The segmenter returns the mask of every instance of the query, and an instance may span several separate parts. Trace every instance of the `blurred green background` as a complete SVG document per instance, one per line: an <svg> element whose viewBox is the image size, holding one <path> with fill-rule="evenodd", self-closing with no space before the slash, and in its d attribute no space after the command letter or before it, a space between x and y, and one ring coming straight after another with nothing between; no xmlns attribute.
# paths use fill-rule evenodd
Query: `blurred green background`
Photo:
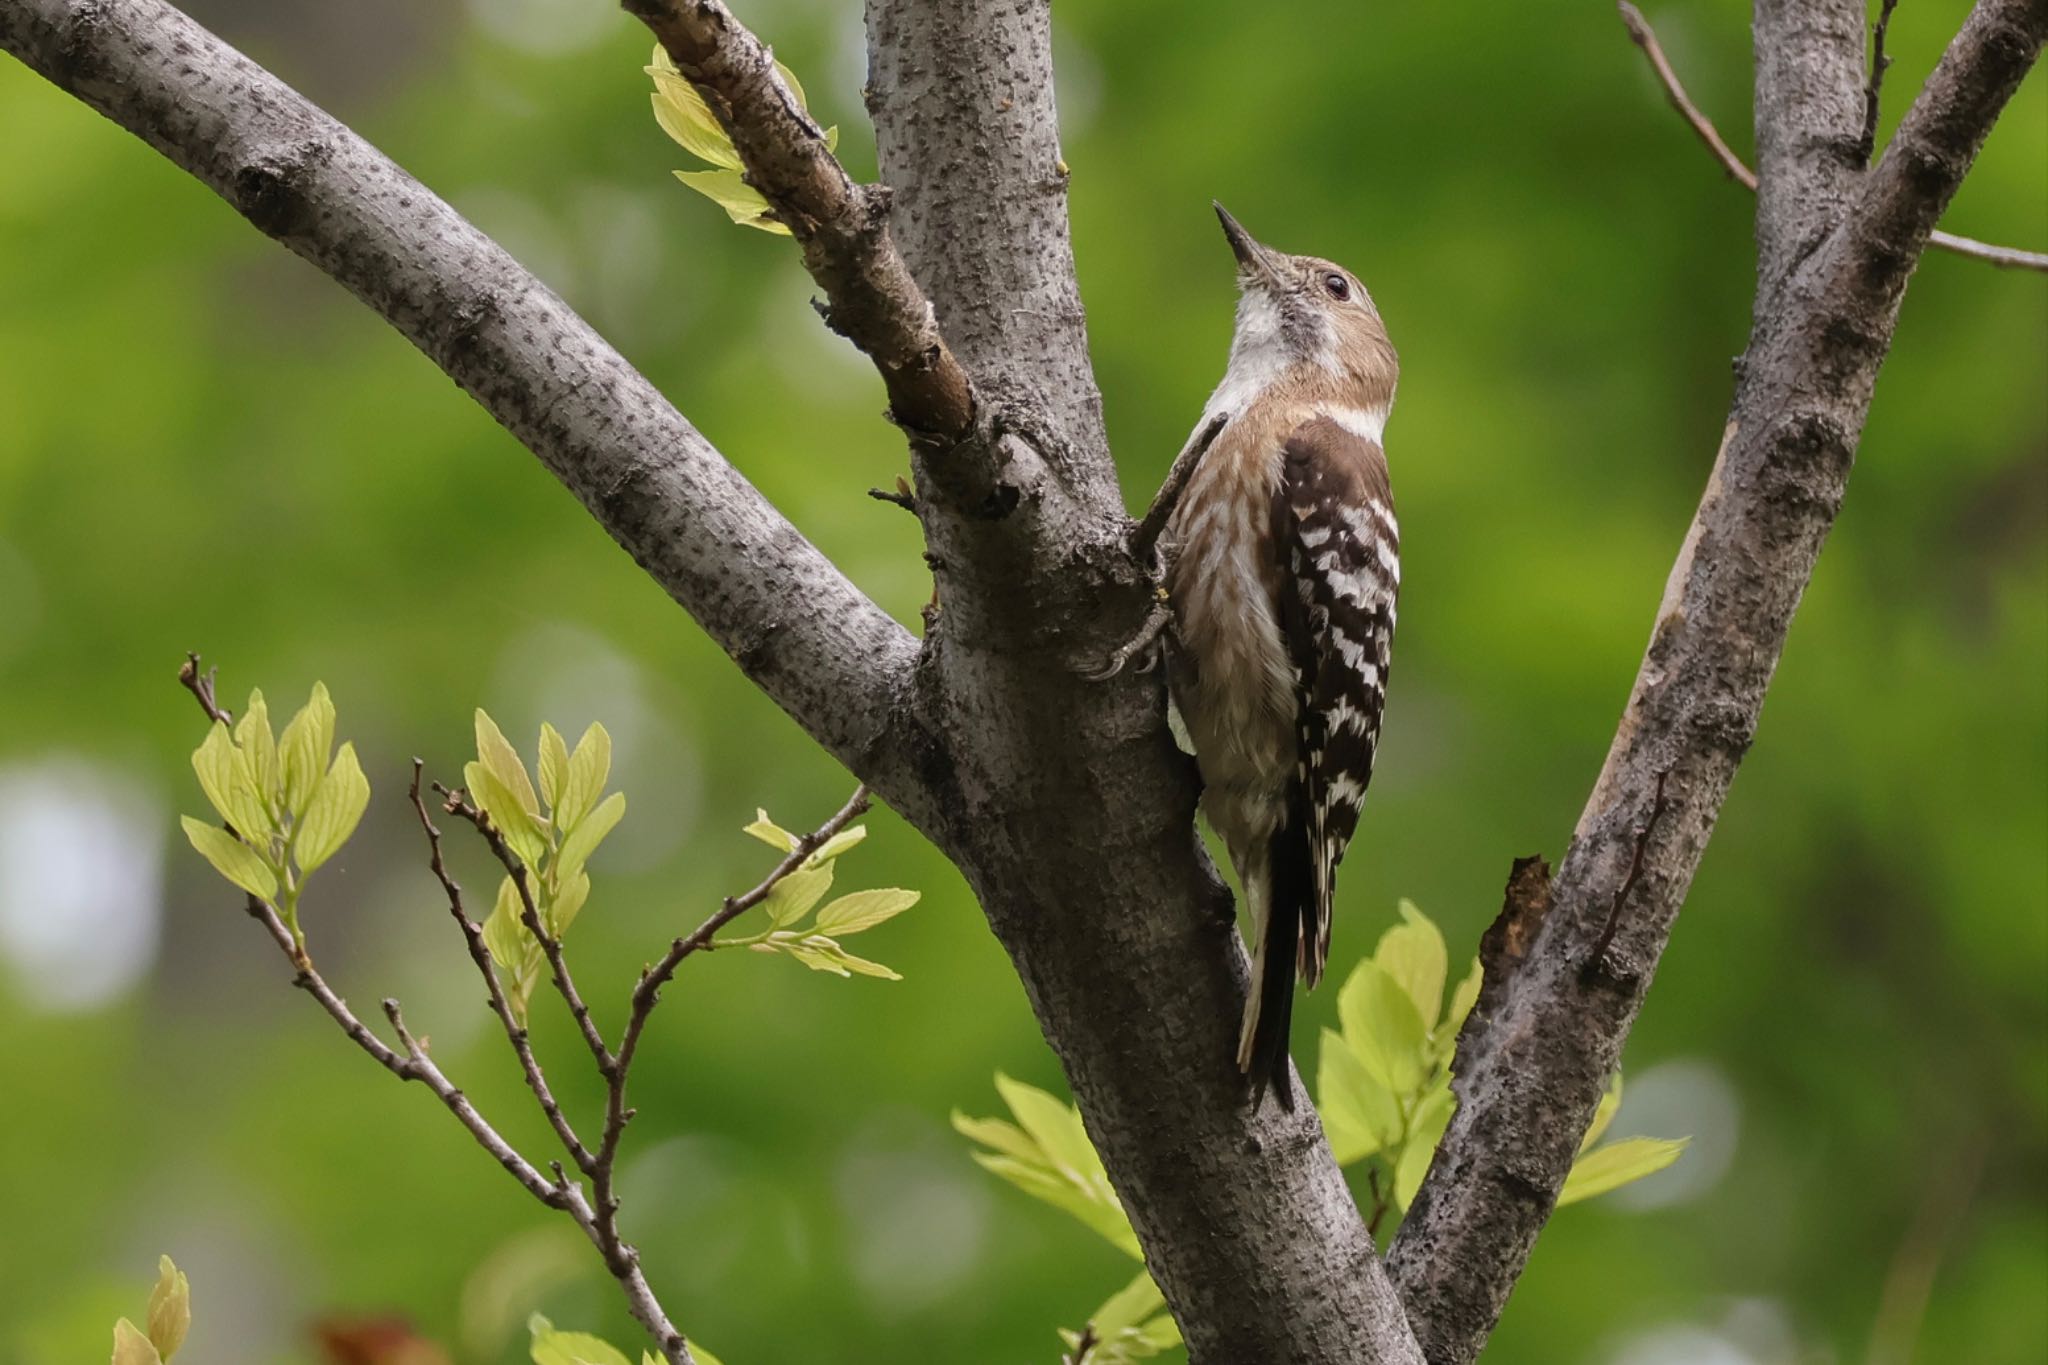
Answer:
<svg viewBox="0 0 2048 1365"><path fill-rule="evenodd" d="M304 911L323 965L359 1006L393 993L479 1104L537 1151L542 1142L438 898L402 797L408 756L456 780L479 702L527 746L539 722L609 725L631 802L573 946L608 1025L655 945L766 870L765 850L737 832L758 805L804 829L838 806L851 782L760 697L527 454L377 319L134 140L10 62L0 62L0 1020L0 1362L101 1359L114 1315L139 1312L160 1249L192 1274L195 1361L312 1362L307 1323L328 1314L404 1313L471 1365L516 1360L526 1309L637 1344L593 1258L484 1159L423 1090L397 1085L344 1043L174 828L203 804L185 759L203 727L172 675L188 647L219 663L230 703L260 683L283 710L325 678L376 788L369 819ZM1206 205L1215 195L1269 241L1346 261L1373 287L1405 362L1391 441L1407 557L1399 665L1375 794L1345 872L1337 976L1413 896L1469 954L1515 854L1560 852L1602 756L1719 435L1750 298L1750 209L1669 110L1610 7L1592 0L1465 8L1294 0L1261 6L1062 0L1057 34L1077 254L1112 435L1131 501L1150 493L1221 368L1232 305L1230 262ZM1694 1135L1672 1172L1556 1218L1487 1359L1625 1365L2041 1361L2048 1309L2048 287L1937 253L1916 277L1842 518L1793 632L1764 720L1633 1043L1619 1132ZM972 1167L947 1111L994 1112L993 1070L1060 1087L1019 986L955 873L886 811L841 877L925 888L924 904L862 942L906 981L839 980L742 953L690 962L649 1037L624 1187L631 1232L678 1320L733 1365L924 1360L1051 1365L1056 1337L1129 1275L1117 1252ZM649 118L643 33L601 0L204 1L193 10L449 197L586 314L863 587L908 624L929 590L911 520L863 495L905 468L872 373L815 321L789 244L735 227L667 175L688 162ZM858 7L849 0L739 0L870 175ZM2007 113L1946 226L2015 245L2048 246L2048 88L2037 73ZM1747 153L1750 61L1745 7L1698 0L1649 13L1697 99ZM1899 10L1888 125L1967 8L1946 0ZM543 1051L579 1113L597 1103L564 1019L542 1012ZM1298 1057L1335 1010L1329 990L1304 1002ZM488 888L480 851L458 842L458 873Z"/></svg>

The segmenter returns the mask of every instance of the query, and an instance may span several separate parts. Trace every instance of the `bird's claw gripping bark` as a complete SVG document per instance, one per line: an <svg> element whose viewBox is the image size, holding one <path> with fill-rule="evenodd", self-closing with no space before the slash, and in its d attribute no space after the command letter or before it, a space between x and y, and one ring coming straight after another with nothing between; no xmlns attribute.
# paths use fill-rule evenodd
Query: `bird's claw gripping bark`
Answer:
<svg viewBox="0 0 2048 1365"><path fill-rule="evenodd" d="M1122 673L1135 659L1140 661L1137 671L1141 674L1149 672L1159 663L1164 636L1172 621L1172 614L1165 589L1158 586L1155 590L1155 600L1138 631L1108 657L1100 667L1085 672L1083 676L1089 681L1096 683L1107 682Z"/></svg>

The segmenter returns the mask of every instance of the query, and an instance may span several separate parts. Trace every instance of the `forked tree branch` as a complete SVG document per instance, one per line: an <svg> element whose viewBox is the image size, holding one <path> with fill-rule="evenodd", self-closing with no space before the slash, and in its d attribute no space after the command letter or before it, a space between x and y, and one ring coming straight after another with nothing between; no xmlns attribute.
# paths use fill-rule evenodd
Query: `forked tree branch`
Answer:
<svg viewBox="0 0 2048 1365"><path fill-rule="evenodd" d="M595 1204L565 1173L559 1161L552 1163L555 1179L549 1180L491 1125L433 1061L424 1042L408 1029L398 1000L386 997L381 1006L401 1048L393 1049L360 1020L320 974L307 951L270 902L253 894L245 897L247 912L259 922L295 968L294 984L313 997L353 1043L397 1079L423 1083L488 1153L542 1205L566 1213L597 1249L627 1301L628 1309L656 1343L669 1365L695 1365L695 1357L682 1333L673 1325L641 1271L637 1253L619 1237L616 1220L619 1205L609 1192L615 1144L595 1161L565 1120L533 1055L524 1028L516 1026L480 931L463 909L461 888L444 866L440 839L420 796L420 763L416 760L409 795L429 840L432 870L442 886L531 1089L562 1144L594 1182ZM198 654L188 654L178 678L212 722L229 723L232 716L217 702L214 671L201 672ZM486 820L477 826L494 838Z"/></svg>
<svg viewBox="0 0 2048 1365"><path fill-rule="evenodd" d="M602 1140L594 1151L580 1139L559 1105L531 1047L528 1029L516 1019L481 927L466 912L463 889L446 867L441 836L421 795L421 762L415 758L408 797L428 841L431 869L442 890L530 1091L569 1157L593 1186L588 1197L556 1161L551 1181L494 1128L434 1063L423 1041L410 1032L396 999L385 999L382 1008L401 1047L393 1049L360 1020L321 975L273 904L251 894L245 905L295 967L294 983L313 997L355 1045L398 1079L422 1082L490 1154L540 1203L568 1214L598 1252L627 1299L629 1309L673 1365L694 1365L694 1352L666 1314L641 1271L639 1254L620 1232L615 1176L621 1140L635 1112L625 1104L631 1067L663 986L689 954L707 945L718 929L766 901L778 885L870 806L865 786L819 828L796 839L791 850L752 890L726 900L698 929L675 940L660 962L644 970L631 996L628 1021L616 1053L606 1046L573 980L559 941L541 919L528 891L527 868L486 814L462 793L437 786L445 810L473 825L520 890L526 928L540 940L552 969L553 984L582 1030L607 1093ZM232 724L232 716L217 701L214 674L192 653L180 669L179 679L211 721Z"/></svg>
<svg viewBox="0 0 2048 1365"><path fill-rule="evenodd" d="M1672 104L1731 178L1753 192L1757 189L1757 176L1728 145L1710 119L1692 101L1658 41L1653 28L1635 5L1621 0L1618 7L1632 40L1643 52ZM1927 245L2000 267L2048 272L2048 253L1998 245L1938 230L1930 233ZM1882 73L1892 59L1883 51L1882 26L1874 40L1874 63L1866 96L1865 141L1874 143L1875 114ZM1891 0L1887 0L1885 15L1890 13Z"/></svg>
<svg viewBox="0 0 2048 1365"><path fill-rule="evenodd" d="M608 531L776 703L843 763L873 781L899 809L918 809L918 787L901 764L899 722L918 643L848 581L639 374L563 302L454 210L351 131L163 0L5 0L0 3L0 48L138 136L214 190L260 229L337 280L397 328L548 466Z"/></svg>
<svg viewBox="0 0 2048 1365"><path fill-rule="evenodd" d="M1907 279L1937 220L2048 34L2048 0L1980 0L1872 172L1848 175L1839 154L1853 148L1864 73L1829 49L1845 38L1829 5L1757 0L1757 42L1784 41L1792 50L1759 54L1760 143L1776 152L1764 167L1821 198L1796 204L1784 193L1759 197L1758 309L1726 432L1703 499L1673 568L1632 696L1549 896L1520 898L1540 908L1532 946L1503 982L1491 982L1459 1051L1458 1110L1388 1259L1431 1365L1466 1365L1482 1348L1545 1221L1640 1006L1739 762L1749 745L1791 618L1838 510L1879 367L1890 345ZM1827 135L1838 121L1848 143Z"/></svg>

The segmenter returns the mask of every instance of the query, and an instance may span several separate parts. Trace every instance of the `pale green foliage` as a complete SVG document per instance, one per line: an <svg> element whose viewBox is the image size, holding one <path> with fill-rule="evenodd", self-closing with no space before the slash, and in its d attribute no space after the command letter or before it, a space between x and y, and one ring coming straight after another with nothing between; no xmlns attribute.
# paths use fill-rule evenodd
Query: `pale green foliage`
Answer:
<svg viewBox="0 0 2048 1365"><path fill-rule="evenodd" d="M296 909L307 876L331 858L353 833L367 805L370 789L351 742L334 752L335 710L324 684L315 683L308 703L288 722L281 741L274 736L262 692L253 692L240 722L232 729L217 721L191 758L200 786L227 829L187 816L181 822L189 840L223 877L247 893L274 904L298 946L304 948Z"/></svg>
<svg viewBox="0 0 2048 1365"><path fill-rule="evenodd" d="M632 1365L626 1355L600 1338L585 1333L560 1331L543 1315L536 1313L530 1317L528 1324L532 1339L530 1353L534 1365ZM689 1350L699 1365L721 1365L719 1359L693 1340ZM650 1352L643 1351L642 1365L661 1365L659 1359Z"/></svg>
<svg viewBox="0 0 2048 1365"><path fill-rule="evenodd" d="M978 1164L1034 1196L1066 1211L1133 1259L1143 1261L1138 1242L1075 1107L1042 1090L998 1073L994 1083L1015 1119L973 1118L955 1110L950 1118L955 1129L985 1149L971 1153ZM1141 1269L1132 1283L1106 1301L1091 1318L1098 1344L1087 1355L1091 1365L1110 1365L1147 1358L1178 1343L1179 1334L1150 1275ZM1080 1334L1063 1330L1069 1348L1077 1347Z"/></svg>
<svg viewBox="0 0 2048 1365"><path fill-rule="evenodd" d="M469 796L489 817L522 865L520 878L508 874L500 882L493 909L483 924L484 940L500 970L507 1001L522 1022L533 991L547 967L543 946L527 922L528 905L549 937L559 941L575 921L590 893L586 862L625 814L623 792L599 799L610 774L611 738L600 723L590 725L572 752L552 725L542 725L538 747L539 786L537 790L520 756L488 714L479 708L474 716L478 758L464 766Z"/></svg>
<svg viewBox="0 0 2048 1365"><path fill-rule="evenodd" d="M894 970L846 951L838 939L874 928L918 903L919 892L900 888L878 888L841 895L818 907L833 885L838 859L865 839L866 826L853 826L837 833L806 857L801 864L774 884L761 906L770 927L761 933L713 940L716 947L747 947L758 952L784 955L814 970L847 977L857 974L891 980L902 979ZM799 836L776 825L762 809L743 831L787 855L797 849ZM816 913L808 925L802 923L815 909Z"/></svg>
<svg viewBox="0 0 2048 1365"><path fill-rule="evenodd" d="M735 223L789 236L789 228L775 218L767 199L745 179L741 160L729 136L692 85L683 78L664 49L656 44L651 63L644 69L656 85L651 97L654 116L664 132L687 151L714 167L710 171L674 171L677 180L719 205ZM804 92L794 73L778 61L774 64L800 109L808 113ZM827 151L837 150L838 130L836 126L823 130Z"/></svg>
<svg viewBox="0 0 2048 1365"><path fill-rule="evenodd" d="M1095 1341L1079 1365L1127 1365L1131 1362L1153 1358L1183 1343L1178 1325L1166 1310L1163 1296L1149 1273L1141 1269L1128 1285L1105 1301L1087 1320ZM1061 1328L1059 1334L1071 1352L1081 1347L1082 1334L1072 1329Z"/></svg>
<svg viewBox="0 0 2048 1365"><path fill-rule="evenodd" d="M126 1317L116 1322L113 1333L112 1365L163 1365L171 1360L185 1340L191 1322L189 1282L169 1256L161 1256L159 1264L159 1277L150 1297L146 1319L147 1329L139 1329Z"/></svg>
<svg viewBox="0 0 2048 1365"><path fill-rule="evenodd" d="M1450 1085L1457 1037L1479 994L1482 970L1475 959L1444 1005L1449 959L1441 932L1415 905L1403 899L1398 923L1384 932L1372 956L1359 962L1338 991L1339 1030L1323 1030L1317 1073L1318 1109L1338 1163L1376 1162L1371 1183L1377 1197L1403 1213L1419 1188L1456 1108ZM976 1162L1041 1200L1063 1209L1131 1256L1143 1259L1134 1234L1072 1105L999 1074L996 1083L1018 1122L953 1115L953 1127L988 1150L973 1152ZM1600 1103L1557 1204L1561 1206L1618 1188L1672 1164L1686 1140L1632 1138L1596 1147L1620 1107L1621 1083L1618 1072ZM1104 1303L1090 1320L1096 1337L1084 1365L1117 1365L1148 1358L1180 1342L1150 1274L1142 1271L1134 1281ZM1081 1334L1061 1331L1071 1350Z"/></svg>
<svg viewBox="0 0 2048 1365"><path fill-rule="evenodd" d="M1440 1014L1447 956L1442 936L1427 916L1405 899L1400 904L1401 922L1386 931L1371 957L1359 963L1339 990L1340 1032L1324 1030L1317 1069L1318 1106L1334 1151L1342 1165L1372 1158L1380 1167L1376 1186L1399 1212L1405 1212L1423 1180L1456 1106L1450 1087L1453 1057L1459 1032L1479 993L1482 971L1475 960ZM1620 1083L1618 1074L1600 1107L1559 1200L1560 1205L1605 1192L1669 1165L1684 1147L1683 1141L1639 1138L1594 1149L1619 1105Z"/></svg>

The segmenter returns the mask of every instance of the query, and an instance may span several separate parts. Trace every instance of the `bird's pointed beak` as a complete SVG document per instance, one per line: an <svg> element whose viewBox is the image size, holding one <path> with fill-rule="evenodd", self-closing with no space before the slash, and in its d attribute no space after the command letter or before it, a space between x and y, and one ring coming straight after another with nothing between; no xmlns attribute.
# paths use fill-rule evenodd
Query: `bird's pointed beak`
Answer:
<svg viewBox="0 0 2048 1365"><path fill-rule="evenodd" d="M1270 284L1277 280L1271 250L1253 238L1220 202L1211 201L1239 265L1241 279L1247 281L1255 280Z"/></svg>

